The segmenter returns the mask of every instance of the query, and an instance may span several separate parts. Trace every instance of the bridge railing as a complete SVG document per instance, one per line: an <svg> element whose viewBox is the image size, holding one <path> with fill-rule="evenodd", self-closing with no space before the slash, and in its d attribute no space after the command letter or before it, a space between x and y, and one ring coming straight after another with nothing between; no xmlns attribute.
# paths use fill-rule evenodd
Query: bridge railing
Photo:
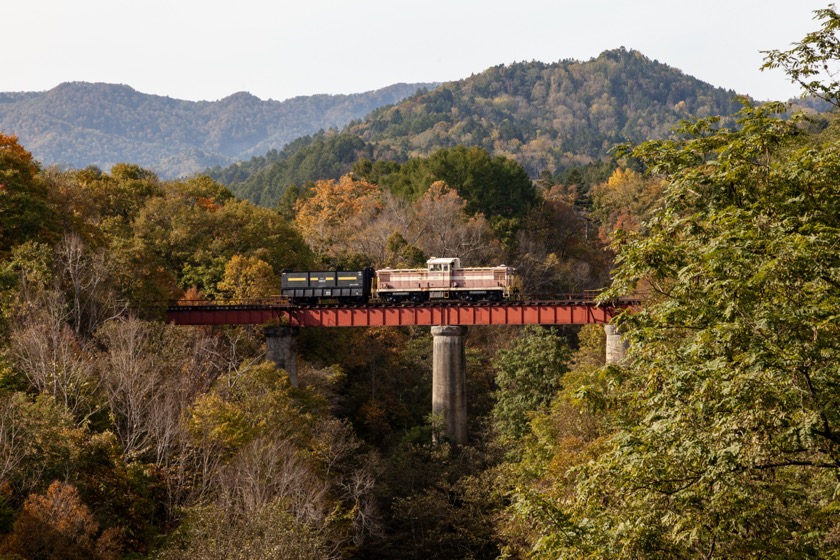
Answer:
<svg viewBox="0 0 840 560"><path fill-rule="evenodd" d="M469 302L458 300L439 300L420 303L407 302L403 303L388 303L377 301L373 301L367 304L340 304L327 302L315 305L303 305L291 303L288 298L279 295L258 298L202 300L188 299L171 300L167 303L169 308L186 307L210 307L214 306L229 307L290 307L303 308L327 306L332 307L338 306L345 307L381 307L459 305L494 306L514 304L545 304L549 303L564 304L596 304L601 291L582 291L584 292L546 295L539 295L512 300L497 302ZM624 306L636 304L642 299L639 295L610 302L611 305L620 305Z"/></svg>

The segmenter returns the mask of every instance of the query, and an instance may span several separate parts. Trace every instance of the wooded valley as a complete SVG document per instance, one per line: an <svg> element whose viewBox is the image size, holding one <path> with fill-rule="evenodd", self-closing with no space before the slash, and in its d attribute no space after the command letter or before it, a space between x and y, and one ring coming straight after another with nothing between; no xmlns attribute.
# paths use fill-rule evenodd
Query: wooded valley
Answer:
<svg viewBox="0 0 840 560"><path fill-rule="evenodd" d="M136 163L69 169L41 165L15 135L0 135L0 559L459 558L838 558L840 547L840 190L840 123L834 110L820 113L709 92L692 97L684 75L645 73L677 119L660 117L647 97L611 89L623 112L597 88L572 104L556 74L590 85L589 75L611 75L614 83L635 83L628 70L647 61L637 53L618 49L587 63L517 64L424 92L337 130L314 134L247 163L181 179L166 179ZM630 348L625 363L605 365L603 327L470 327L467 337L469 444L452 447L431 412L431 336L427 328L301 329L299 387L267 359L261 328L248 327L181 327L162 321L168 300L237 300L275 295L282 271L422 266L429 257L459 256L466 265L512 264L531 296L605 288L604 298L641 297L641 308L618 319ZM781 69L824 105L840 105L840 83L823 71L840 61L840 15L832 8L817 12L820 28L786 51L769 51L765 66Z"/></svg>

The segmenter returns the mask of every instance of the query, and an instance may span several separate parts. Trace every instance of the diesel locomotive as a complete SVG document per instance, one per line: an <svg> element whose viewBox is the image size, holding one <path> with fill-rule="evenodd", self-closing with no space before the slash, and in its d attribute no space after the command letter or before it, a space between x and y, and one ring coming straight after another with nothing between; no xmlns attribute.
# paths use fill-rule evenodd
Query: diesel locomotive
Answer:
<svg viewBox="0 0 840 560"><path fill-rule="evenodd" d="M471 301L497 301L518 299L520 292L520 284L514 268L507 266L462 268L459 257L429 258L426 269L366 269L354 271L326 271L284 272L281 276L281 295L298 305L314 305L331 301L347 304L364 304L374 300L388 303L441 301L450 300Z"/></svg>

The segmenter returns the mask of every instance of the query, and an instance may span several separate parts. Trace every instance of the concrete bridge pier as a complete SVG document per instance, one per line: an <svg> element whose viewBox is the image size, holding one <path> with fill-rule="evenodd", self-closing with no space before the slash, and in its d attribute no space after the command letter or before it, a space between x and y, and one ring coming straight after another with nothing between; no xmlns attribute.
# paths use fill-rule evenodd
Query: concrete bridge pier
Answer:
<svg viewBox="0 0 840 560"><path fill-rule="evenodd" d="M433 339L432 415L443 417L444 435L455 445L467 444L466 370L465 337L467 330L465 326L432 326L431 331Z"/></svg>
<svg viewBox="0 0 840 560"><path fill-rule="evenodd" d="M276 364L278 368L285 370L288 374L291 385L297 387L298 385L297 375L298 371L297 362L297 337L299 333L299 328L293 327L264 327L264 334L266 341L266 358Z"/></svg>
<svg viewBox="0 0 840 560"><path fill-rule="evenodd" d="M606 365L619 365L623 363L628 345L616 326L611 324L605 324L604 328L606 335Z"/></svg>

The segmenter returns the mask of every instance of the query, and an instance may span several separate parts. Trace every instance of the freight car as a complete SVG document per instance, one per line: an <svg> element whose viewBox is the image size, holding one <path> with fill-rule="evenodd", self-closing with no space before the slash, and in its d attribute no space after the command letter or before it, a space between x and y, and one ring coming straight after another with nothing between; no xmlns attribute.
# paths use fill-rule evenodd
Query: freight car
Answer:
<svg viewBox="0 0 840 560"><path fill-rule="evenodd" d="M281 277L281 294L295 304L312 305L328 301L362 304L372 300L394 303L409 301L417 303L446 300L477 301L500 301L504 299L517 299L520 291L518 278L513 268L503 265L495 267L462 268L458 257L428 259L426 269L392 269L348 271L284 272Z"/></svg>
<svg viewBox="0 0 840 560"><path fill-rule="evenodd" d="M281 295L288 298L294 304L310 305L318 303L323 300L335 300L341 303L363 304L368 302L372 293L372 284L375 273L372 267L357 271L325 271L303 272L282 272L281 277Z"/></svg>

